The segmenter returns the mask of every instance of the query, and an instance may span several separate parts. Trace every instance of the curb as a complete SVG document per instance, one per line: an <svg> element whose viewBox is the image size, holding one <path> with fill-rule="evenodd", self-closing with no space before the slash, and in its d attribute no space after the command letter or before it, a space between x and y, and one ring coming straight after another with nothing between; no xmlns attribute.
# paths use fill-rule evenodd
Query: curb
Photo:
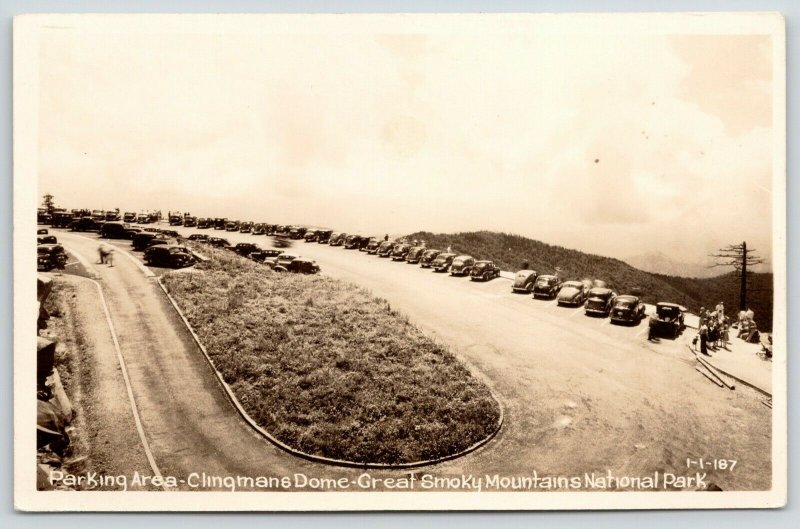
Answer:
<svg viewBox="0 0 800 529"><path fill-rule="evenodd" d="M708 358L702 358L699 353L691 349L691 346L690 349L696 358L701 359L708 363L715 369L725 375L748 387L755 390L763 395L771 398L773 394L737 376L730 373L730 372L718 367L713 361L713 356Z"/></svg>
<svg viewBox="0 0 800 529"><path fill-rule="evenodd" d="M231 403L247 424L268 441L285 452L308 461L343 467L369 469L381 469L385 470L406 469L432 465L462 457L480 448L493 439L501 429L504 422L504 409L494 392L489 388L492 398L497 402L500 414L495 428L488 436L459 452L435 459L395 464L373 463L367 463L335 459L311 454L295 449L276 438L256 423L244 409L229 386L224 380L221 373L217 370L205 347L202 343L174 298L170 295L162 281L161 277L157 277L156 281L162 290L191 335L194 341L201 351Z"/></svg>

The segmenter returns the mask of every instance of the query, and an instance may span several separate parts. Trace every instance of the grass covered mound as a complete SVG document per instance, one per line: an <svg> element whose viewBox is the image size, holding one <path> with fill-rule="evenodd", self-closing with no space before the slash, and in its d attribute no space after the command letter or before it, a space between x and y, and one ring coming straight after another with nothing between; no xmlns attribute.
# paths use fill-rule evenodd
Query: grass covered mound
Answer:
<svg viewBox="0 0 800 529"><path fill-rule="evenodd" d="M452 354L428 338L384 301L353 285L326 277L276 273L264 266L222 250L202 248L209 261L198 264L195 272L166 274L163 281L200 337L213 361L249 415L266 430L286 444L305 453L362 463L408 463L456 454L495 432L500 415L499 405L485 385L472 376Z"/></svg>

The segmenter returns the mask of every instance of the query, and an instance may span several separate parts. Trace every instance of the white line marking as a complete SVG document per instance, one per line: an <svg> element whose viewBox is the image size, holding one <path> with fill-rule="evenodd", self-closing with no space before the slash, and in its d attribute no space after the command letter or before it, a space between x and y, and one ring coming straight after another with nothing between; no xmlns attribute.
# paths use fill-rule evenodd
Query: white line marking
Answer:
<svg viewBox="0 0 800 529"><path fill-rule="evenodd" d="M76 261L69 261L65 263L65 266L76 265L74 264L79 264L79 261L75 260Z"/></svg>
<svg viewBox="0 0 800 529"><path fill-rule="evenodd" d="M650 326L646 326L638 333L637 333L636 337L642 336L644 333L648 331L649 327Z"/></svg>
<svg viewBox="0 0 800 529"><path fill-rule="evenodd" d="M136 426L144 451L155 477L159 479L162 483L162 488L166 491L174 490L163 482L163 477L155 461L144 432L139 413L134 397L130 380L115 330L101 285L93 279L88 279L94 283L100 296L107 323L111 334L121 371L126 387Z"/></svg>
<svg viewBox="0 0 800 529"><path fill-rule="evenodd" d="M78 252L73 248L67 244L62 244L67 250L86 270L88 274L95 278L98 278L98 274L96 270L92 264L88 259Z"/></svg>
<svg viewBox="0 0 800 529"><path fill-rule="evenodd" d="M583 312L583 307L579 307L571 313L568 317L571 318L578 314L578 313Z"/></svg>
<svg viewBox="0 0 800 529"><path fill-rule="evenodd" d="M601 323L600 326L606 325L610 323L610 319L608 318L604 318Z"/></svg>

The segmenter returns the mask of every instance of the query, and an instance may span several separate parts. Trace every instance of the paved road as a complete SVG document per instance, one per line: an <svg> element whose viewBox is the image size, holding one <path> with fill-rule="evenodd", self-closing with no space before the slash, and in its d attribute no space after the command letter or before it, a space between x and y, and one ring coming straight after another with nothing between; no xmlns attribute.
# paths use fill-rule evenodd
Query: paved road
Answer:
<svg viewBox="0 0 800 529"><path fill-rule="evenodd" d="M519 475L537 471L540 475L569 476L592 472L639 476L657 471L687 474L686 458L722 458L739 460L735 471L712 473L707 477L725 489L764 489L770 487L770 414L756 393L745 388L729 391L717 388L696 372L684 338L651 343L646 340L646 324L626 328L609 324L608 320L585 317L580 309L558 308L554 302L536 301L527 296L511 294L508 279L477 283L350 250L300 242L291 250L319 261L325 274L360 284L405 313L432 336L444 342L494 388L506 409L506 423L499 437L477 453L435 467L436 474ZM154 436L154 449L170 472L180 473L201 463L213 472L278 472L299 467L309 472L332 472L297 460L259 443L232 411L151 282L128 259L118 258L119 269L101 271L116 316L130 333L130 354L137 366L134 385L143 403L144 428ZM94 251L97 243L64 234L63 241L85 253ZM234 233L224 234L232 243L247 241L269 246L270 238Z"/></svg>

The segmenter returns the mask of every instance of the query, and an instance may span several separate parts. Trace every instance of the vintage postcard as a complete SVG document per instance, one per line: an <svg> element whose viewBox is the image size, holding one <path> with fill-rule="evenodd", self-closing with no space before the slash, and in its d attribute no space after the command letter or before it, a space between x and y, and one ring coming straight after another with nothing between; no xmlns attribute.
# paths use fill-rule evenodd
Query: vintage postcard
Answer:
<svg viewBox="0 0 800 529"><path fill-rule="evenodd" d="M670 14L21 15L14 22L14 258L15 502L20 510L254 510L263 511L747 508L783 507L787 495L785 29L778 13Z"/></svg>

